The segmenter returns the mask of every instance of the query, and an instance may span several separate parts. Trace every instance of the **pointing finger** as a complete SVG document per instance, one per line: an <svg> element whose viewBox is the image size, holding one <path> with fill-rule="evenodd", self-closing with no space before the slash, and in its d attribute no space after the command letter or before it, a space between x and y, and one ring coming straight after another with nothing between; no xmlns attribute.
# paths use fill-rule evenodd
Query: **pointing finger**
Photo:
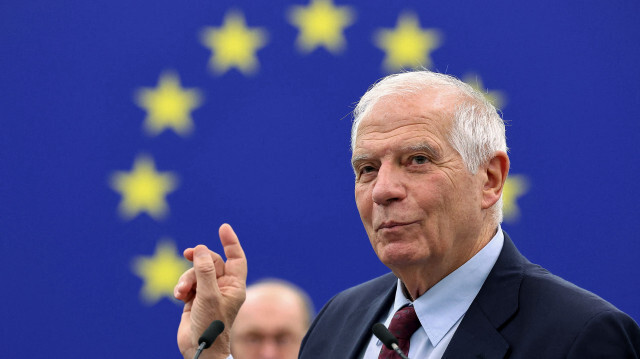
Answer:
<svg viewBox="0 0 640 359"><path fill-rule="evenodd" d="M237 277L243 280L246 280L247 272L247 266L246 257L236 234L230 225L225 223L219 229L219 234L221 243L223 246L227 262L225 269L227 274Z"/></svg>
<svg viewBox="0 0 640 359"><path fill-rule="evenodd" d="M213 251L209 250L209 254L210 254L215 266L217 277L223 276L225 272L224 269L224 261L220 255ZM188 248L184 250L183 255L186 259L192 262L193 262L194 250L194 248Z"/></svg>

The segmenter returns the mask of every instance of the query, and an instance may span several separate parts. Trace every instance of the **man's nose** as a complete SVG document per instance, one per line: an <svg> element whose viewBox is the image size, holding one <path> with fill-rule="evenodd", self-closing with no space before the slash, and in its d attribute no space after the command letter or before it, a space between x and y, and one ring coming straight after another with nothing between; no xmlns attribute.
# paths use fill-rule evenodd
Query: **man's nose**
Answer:
<svg viewBox="0 0 640 359"><path fill-rule="evenodd" d="M403 174L401 168L390 163L383 163L379 168L373 187L372 195L374 203L381 205L387 205L395 201L403 200L406 196L406 189L403 182Z"/></svg>
<svg viewBox="0 0 640 359"><path fill-rule="evenodd" d="M270 340L266 340L261 346L260 349L259 358L262 359L280 359L279 356L280 355L278 346L276 342Z"/></svg>

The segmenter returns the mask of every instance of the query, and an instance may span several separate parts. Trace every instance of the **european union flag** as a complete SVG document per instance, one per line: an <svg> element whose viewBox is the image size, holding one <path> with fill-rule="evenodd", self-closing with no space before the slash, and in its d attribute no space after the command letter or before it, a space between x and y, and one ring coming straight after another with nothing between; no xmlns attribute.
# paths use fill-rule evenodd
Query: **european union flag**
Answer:
<svg viewBox="0 0 640 359"><path fill-rule="evenodd" d="M639 2L628 0L574 4L555 1L515 2L440 2L315 0L266 1L14 1L0 5L0 121L0 245L2 256L2 357L67 358L178 358L176 337L182 305L171 298L174 283L189 264L180 256L183 249L201 242L220 250L216 228L225 221L234 225L249 259L249 283L264 277L282 277L308 290L318 308L338 291L386 272L371 249L353 201L353 174L350 164L349 139L352 106L373 82L389 73L420 67L455 75L483 91L504 113L512 166L505 192L505 227L529 259L598 294L639 321L640 192L638 188L640 127Z"/></svg>

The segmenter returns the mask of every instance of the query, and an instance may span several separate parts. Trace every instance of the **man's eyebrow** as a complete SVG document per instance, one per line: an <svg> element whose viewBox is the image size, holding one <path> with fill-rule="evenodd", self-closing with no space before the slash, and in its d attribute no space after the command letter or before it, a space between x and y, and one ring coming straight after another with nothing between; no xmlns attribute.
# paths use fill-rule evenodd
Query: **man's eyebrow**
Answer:
<svg viewBox="0 0 640 359"><path fill-rule="evenodd" d="M432 156L435 157L439 157L440 153L435 147L426 142L422 142L414 145L407 146L402 148L403 152L426 152Z"/></svg>
<svg viewBox="0 0 640 359"><path fill-rule="evenodd" d="M432 158L436 158L440 157L440 152L435 147L430 144L426 142L422 142L417 144L407 146L400 148L401 152L425 152L431 156ZM353 168L357 163L369 160L371 156L367 154L360 154L352 157L351 162Z"/></svg>
<svg viewBox="0 0 640 359"><path fill-rule="evenodd" d="M359 155L353 156L351 160L352 167L354 167L355 164L359 162L364 161L370 158L370 156L365 154L361 154Z"/></svg>

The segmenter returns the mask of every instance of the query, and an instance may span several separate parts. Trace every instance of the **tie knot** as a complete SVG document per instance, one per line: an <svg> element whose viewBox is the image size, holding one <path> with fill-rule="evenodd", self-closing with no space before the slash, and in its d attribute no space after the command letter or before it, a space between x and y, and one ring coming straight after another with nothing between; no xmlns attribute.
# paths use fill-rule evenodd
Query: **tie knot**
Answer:
<svg viewBox="0 0 640 359"><path fill-rule="evenodd" d="M390 332L400 340L409 340L410 338L417 329L420 328L421 324L416 314L415 310L413 306L405 306L399 310L395 313L389 326Z"/></svg>

